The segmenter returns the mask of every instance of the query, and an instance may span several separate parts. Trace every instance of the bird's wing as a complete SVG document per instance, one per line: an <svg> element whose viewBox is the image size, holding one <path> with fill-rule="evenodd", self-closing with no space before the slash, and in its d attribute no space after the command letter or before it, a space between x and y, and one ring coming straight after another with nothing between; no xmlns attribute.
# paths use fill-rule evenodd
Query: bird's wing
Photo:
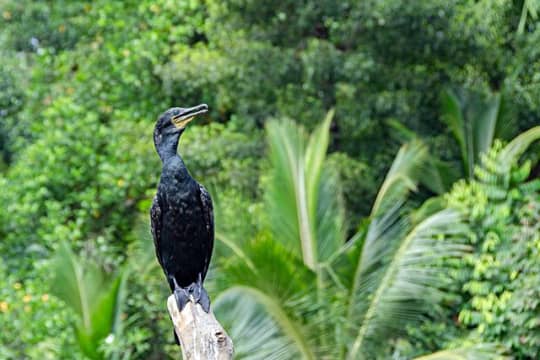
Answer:
<svg viewBox="0 0 540 360"><path fill-rule="evenodd" d="M204 264L203 279L208 269L213 248L214 234L214 224L213 207L211 198L207 190L201 185L199 185L200 191L200 196L203 212L207 235L209 240L209 248L207 251L208 256L204 259L205 263Z"/></svg>
<svg viewBox="0 0 540 360"><path fill-rule="evenodd" d="M153 200L150 212L151 224L151 230L153 237L156 255L159 263L163 267L162 261L159 250L161 238L162 220L162 213L157 193Z"/></svg>

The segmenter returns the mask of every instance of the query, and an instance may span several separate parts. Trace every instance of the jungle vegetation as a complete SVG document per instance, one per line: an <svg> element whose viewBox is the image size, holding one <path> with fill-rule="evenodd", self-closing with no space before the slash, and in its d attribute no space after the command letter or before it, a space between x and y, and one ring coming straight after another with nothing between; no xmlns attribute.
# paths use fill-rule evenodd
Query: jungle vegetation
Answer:
<svg viewBox="0 0 540 360"><path fill-rule="evenodd" d="M170 359L179 357L165 305L168 289L153 253L148 214L161 166L153 148L152 133L156 117L169 107L208 103L211 113L194 121L183 136L179 149L192 175L209 189L215 204L216 248L206 283L216 315L234 340L237 359L494 359L499 357L540 358L540 29L538 0L367 0L363 1L147 0L107 1L57 0L0 0L0 347L0 359Z"/></svg>

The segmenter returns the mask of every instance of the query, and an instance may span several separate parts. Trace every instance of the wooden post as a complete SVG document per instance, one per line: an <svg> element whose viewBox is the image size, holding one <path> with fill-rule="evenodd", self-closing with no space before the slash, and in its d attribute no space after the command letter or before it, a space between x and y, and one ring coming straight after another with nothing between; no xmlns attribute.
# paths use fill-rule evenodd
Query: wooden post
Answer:
<svg viewBox="0 0 540 360"><path fill-rule="evenodd" d="M206 313L200 305L189 301L181 312L179 312L174 295L168 297L167 306L177 335L180 342L184 360L228 360L232 359L233 351L233 345L232 341L214 316L213 312Z"/></svg>

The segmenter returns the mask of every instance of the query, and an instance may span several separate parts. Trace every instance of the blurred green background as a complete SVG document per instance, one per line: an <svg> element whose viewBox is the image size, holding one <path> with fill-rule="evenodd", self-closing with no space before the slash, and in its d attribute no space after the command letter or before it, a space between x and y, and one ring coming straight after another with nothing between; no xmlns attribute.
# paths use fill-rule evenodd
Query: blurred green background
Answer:
<svg viewBox="0 0 540 360"><path fill-rule="evenodd" d="M503 355L519 359L540 358L540 152L537 140L540 136L540 0L434 0L294 1L216 0L60 1L0 0L0 359L164 359L180 357L165 304L169 291L153 253L148 214L161 166L151 139L156 117L169 107L208 103L211 113L194 121L183 136L179 148L192 175L209 189L215 204L216 242L211 271L206 282L216 315L234 340L237 359L493 359Z"/></svg>

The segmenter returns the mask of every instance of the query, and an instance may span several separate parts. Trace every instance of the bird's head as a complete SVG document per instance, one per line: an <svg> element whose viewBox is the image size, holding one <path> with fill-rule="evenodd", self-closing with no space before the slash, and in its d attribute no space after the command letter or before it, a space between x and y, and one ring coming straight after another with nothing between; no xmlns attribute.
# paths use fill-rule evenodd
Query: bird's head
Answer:
<svg viewBox="0 0 540 360"><path fill-rule="evenodd" d="M159 116L154 129L154 141L156 148L161 157L160 151L173 147L175 152L178 144L179 137L182 134L186 127L197 115L205 113L209 110L207 104L201 104L190 108L173 107L167 110Z"/></svg>

